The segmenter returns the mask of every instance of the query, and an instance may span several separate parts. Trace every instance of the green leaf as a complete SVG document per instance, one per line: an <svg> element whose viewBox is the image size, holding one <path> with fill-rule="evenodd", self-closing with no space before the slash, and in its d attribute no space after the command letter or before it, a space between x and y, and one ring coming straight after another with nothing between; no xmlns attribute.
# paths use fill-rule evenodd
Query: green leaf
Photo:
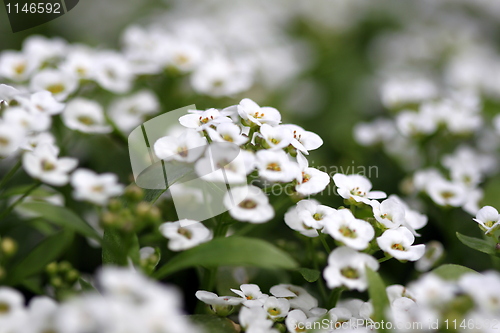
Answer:
<svg viewBox="0 0 500 333"><path fill-rule="evenodd" d="M485 240L477 238L466 236L457 232L456 234L459 240L465 245L471 248L484 253L491 255L496 255L496 253L495 244L490 243Z"/></svg>
<svg viewBox="0 0 500 333"><path fill-rule="evenodd" d="M38 214L42 218L59 226L70 229L86 237L92 238L100 242L101 238L97 231L72 211L65 207L55 206L49 203L41 202L27 202L20 205L23 209L31 211Z"/></svg>
<svg viewBox="0 0 500 333"><path fill-rule="evenodd" d="M479 274L479 273L467 267L462 266L453 264L446 264L440 266L433 270L431 272L446 280L458 280L463 274L470 273L474 273Z"/></svg>
<svg viewBox="0 0 500 333"><path fill-rule="evenodd" d="M385 312L389 305L389 300L386 291L386 287L382 279L379 274L367 266L366 269L366 273L368 284L368 290L369 294L374 310L373 318L375 322L380 322L385 321Z"/></svg>
<svg viewBox="0 0 500 333"><path fill-rule="evenodd" d="M293 269L297 267L297 263L285 252L265 241L258 239L234 236L226 238L217 238L207 243L202 244L181 253L176 256L158 270L153 276L159 279L186 268L197 266L201 266L209 268L220 266L255 266L265 268L274 268Z"/></svg>
<svg viewBox="0 0 500 333"><path fill-rule="evenodd" d="M298 271L303 277L307 282L312 282L310 283L317 281L321 274L322 273L318 270L306 268L299 268Z"/></svg>
<svg viewBox="0 0 500 333"><path fill-rule="evenodd" d="M7 279L8 284L15 285L24 282L25 279L40 272L45 269L46 266L53 261L58 259L64 251L70 244L73 240L74 234L72 230L63 230L45 239L41 242L23 259L15 266L12 269L8 270Z"/></svg>
<svg viewBox="0 0 500 333"><path fill-rule="evenodd" d="M203 328L205 333L237 333L238 331L235 326L234 322L226 318L219 317L214 315L203 315L199 314L197 315L193 315L189 316L190 320L195 324Z"/></svg>
<svg viewBox="0 0 500 333"><path fill-rule="evenodd" d="M139 248L137 235L134 233L126 233L116 229L108 227L104 229L104 235L102 245L102 260L103 264L107 264L123 266L128 265L128 257L135 259L138 255L138 248Z"/></svg>

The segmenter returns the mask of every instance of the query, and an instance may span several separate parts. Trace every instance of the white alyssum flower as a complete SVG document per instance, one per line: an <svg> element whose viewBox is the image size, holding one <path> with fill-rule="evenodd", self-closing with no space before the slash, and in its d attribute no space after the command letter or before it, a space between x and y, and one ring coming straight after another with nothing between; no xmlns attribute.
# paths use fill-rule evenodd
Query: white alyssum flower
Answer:
<svg viewBox="0 0 500 333"><path fill-rule="evenodd" d="M246 63L232 62L220 58L206 61L195 69L191 76L191 80L190 81L193 88L197 93L209 95L214 97L229 96L236 94L249 89L252 86L254 78L251 70Z"/></svg>
<svg viewBox="0 0 500 333"><path fill-rule="evenodd" d="M264 139L266 145L271 149L281 149L285 148L291 144L293 138L293 134L288 128L278 125L273 127L273 126L267 124L263 124L260 128L260 133L256 135L258 135Z"/></svg>
<svg viewBox="0 0 500 333"><path fill-rule="evenodd" d="M291 160L287 154L283 151L260 150L256 153L257 167L259 171L259 176L264 179L273 182L290 182L300 176L300 169L298 163Z"/></svg>
<svg viewBox="0 0 500 333"><path fill-rule="evenodd" d="M498 212L494 207L490 206L484 206L477 212L476 216L473 220L478 223L480 227L484 230L486 234L488 234L494 231L500 227L500 216Z"/></svg>
<svg viewBox="0 0 500 333"><path fill-rule="evenodd" d="M188 114L184 115L179 118L179 123L185 127L195 129L201 131L213 125L224 123L230 123L231 119L221 114L219 110L212 108L204 111L194 110L188 110Z"/></svg>
<svg viewBox="0 0 500 333"><path fill-rule="evenodd" d="M23 91L15 88L9 85L4 84L0 84L0 107L4 107L9 106L9 104L13 101L18 101L16 100L20 98L19 97L23 96Z"/></svg>
<svg viewBox="0 0 500 333"><path fill-rule="evenodd" d="M83 98L75 98L68 103L62 114L63 121L66 126L71 129L86 133L108 133L112 131L111 126L106 124L106 118L105 120L103 109L101 105L95 101Z"/></svg>
<svg viewBox="0 0 500 333"><path fill-rule="evenodd" d="M55 61L64 56L67 49L67 43L64 39L60 38L48 38L44 36L38 35L33 35L24 40L22 49L25 54L30 58L34 60L39 66Z"/></svg>
<svg viewBox="0 0 500 333"><path fill-rule="evenodd" d="M437 204L441 206L449 206L458 207L464 204L467 197L468 190L463 184L459 183L451 182L444 179L436 179L435 181L428 184L427 188L427 192L431 199Z"/></svg>
<svg viewBox="0 0 500 333"><path fill-rule="evenodd" d="M429 135L435 132L438 124L432 119L421 113L412 111L401 111L396 117L396 123L397 127L402 134L406 136Z"/></svg>
<svg viewBox="0 0 500 333"><path fill-rule="evenodd" d="M53 115L58 114L62 112L65 106L65 104L58 102L49 91L40 91L32 94L28 97L19 97L20 106L21 105L32 113L36 113L39 112L43 114L49 115Z"/></svg>
<svg viewBox="0 0 500 333"><path fill-rule="evenodd" d="M269 295L262 293L259 286L255 284L242 284L239 289L231 289L232 293L233 292L242 298L242 304L248 307L262 307L266 300L268 299Z"/></svg>
<svg viewBox="0 0 500 333"><path fill-rule="evenodd" d="M21 149L29 151L31 151L38 146L38 145L43 144L55 145L56 141L54 136L49 132L42 132L38 133L33 133L26 136L25 136L23 141L21 145Z"/></svg>
<svg viewBox="0 0 500 333"><path fill-rule="evenodd" d="M308 328L312 328L314 323L318 318L313 317L309 319L306 314L302 310L296 309L289 312L285 320L285 324L288 331L292 333L298 333L305 332Z"/></svg>
<svg viewBox="0 0 500 333"><path fill-rule="evenodd" d="M76 159L67 157L59 158L57 156L59 152L57 148L47 143L37 146L32 152L25 152L23 156L23 169L32 177L50 185L58 186L62 186L68 183L69 179L68 173L77 167L78 162Z"/></svg>
<svg viewBox="0 0 500 333"><path fill-rule="evenodd" d="M264 311L265 309L269 317L273 320L279 320L286 317L289 313L290 305L288 300L284 298L277 298L273 296L269 296L263 305Z"/></svg>
<svg viewBox="0 0 500 333"><path fill-rule="evenodd" d="M233 143L240 146L248 142L249 138L245 135L243 135L242 130L239 126L233 123L228 123L224 122L216 125L215 130L210 127L206 129L211 139L216 142L228 142Z"/></svg>
<svg viewBox="0 0 500 333"><path fill-rule="evenodd" d="M406 104L419 103L419 102L431 99L437 95L438 91L435 83L424 77L412 76L409 75L401 77L394 77L389 79L382 85L381 92L381 98L384 105L389 108L396 108Z"/></svg>
<svg viewBox="0 0 500 333"><path fill-rule="evenodd" d="M457 290L456 286L444 280L432 273L428 273L418 280L413 282L408 285L409 290L414 297L416 302L424 306L438 306L446 303L453 299Z"/></svg>
<svg viewBox="0 0 500 333"><path fill-rule="evenodd" d="M371 204L373 212L375 219L385 227L391 229L396 228L406 223L405 218L405 211L404 207L401 202L394 198L389 198L381 202L376 201L372 201Z"/></svg>
<svg viewBox="0 0 500 333"><path fill-rule="evenodd" d="M375 232L372 226L364 220L356 219L349 209L341 209L333 212L330 220L324 224L325 228L324 231L330 235L336 240L341 242L345 245L356 250L363 250L367 248L370 242L375 237Z"/></svg>
<svg viewBox="0 0 500 333"><path fill-rule="evenodd" d="M291 143L291 145L299 151L307 155L310 150L314 150L320 147L324 143L320 136L313 132L304 130L303 128L297 125L291 124L285 124L280 126L286 128L292 132L293 136Z"/></svg>
<svg viewBox="0 0 500 333"><path fill-rule="evenodd" d="M24 298L22 294L16 290L11 288L2 286L0 289L0 307L2 310L0 313L0 323L3 318L10 316L16 312L24 310Z"/></svg>
<svg viewBox="0 0 500 333"><path fill-rule="evenodd" d="M198 132L192 129L187 129L177 136L166 136L157 140L154 145L154 151L157 157L166 161L175 160L177 161L190 163L195 161L203 155L207 143L205 138L201 136Z"/></svg>
<svg viewBox="0 0 500 333"><path fill-rule="evenodd" d="M25 137L24 131L20 128L16 126L12 126L12 124L0 120L0 157L4 157L8 156L13 153L16 152L22 143Z"/></svg>
<svg viewBox="0 0 500 333"><path fill-rule="evenodd" d="M379 118L369 123L359 123L355 125L353 132L355 140L361 145L366 146L370 146L374 145L388 142L396 136L397 132L393 121L388 119Z"/></svg>
<svg viewBox="0 0 500 333"><path fill-rule="evenodd" d="M3 119L8 123L14 126L27 133L32 132L41 132L49 130L52 122L50 116L40 113L36 113L30 112L21 107L15 106L17 107L11 107L6 110L3 115Z"/></svg>
<svg viewBox="0 0 500 333"><path fill-rule="evenodd" d="M267 124L273 126L278 125L281 121L281 116L280 112L276 109L271 107L261 107L251 99L246 98L241 101L237 107L238 113L240 117L250 123L247 125L254 124L260 126L263 124Z"/></svg>
<svg viewBox="0 0 500 333"><path fill-rule="evenodd" d="M104 51L95 56L95 73L94 77L96 82L103 88L112 92L119 94L128 92L132 87L132 81L134 77L129 63L121 54L110 51Z"/></svg>
<svg viewBox="0 0 500 333"><path fill-rule="evenodd" d="M103 205L107 204L110 198L121 195L124 189L124 186L118 183L118 178L115 174L107 173L99 175L91 170L85 169L77 169L71 176L71 184L74 189L73 197L77 200L87 201L99 205Z"/></svg>
<svg viewBox="0 0 500 333"><path fill-rule="evenodd" d="M377 238L377 243L382 250L399 260L404 260L415 261L421 258L425 252L425 245L421 244L413 245L415 238L411 231L404 227L400 227L396 229L386 230L381 236Z"/></svg>
<svg viewBox="0 0 500 333"><path fill-rule="evenodd" d="M63 61L59 66L62 70L74 76L81 80L89 80L93 79L95 75L96 65L96 60L94 52L91 48L83 47L85 46L73 46Z"/></svg>
<svg viewBox="0 0 500 333"><path fill-rule="evenodd" d="M424 272L428 271L435 266L438 261L443 257L444 252L444 248L441 242L435 241L431 241L425 244L425 252L423 256L415 263L415 269L420 272Z"/></svg>
<svg viewBox="0 0 500 333"><path fill-rule="evenodd" d="M143 122L145 116L158 112L159 108L159 101L155 94L149 90L141 90L131 95L115 99L109 106L108 111L109 116L119 129L128 133Z"/></svg>
<svg viewBox="0 0 500 333"><path fill-rule="evenodd" d="M323 220L326 215L332 215L324 209L325 214L318 213L316 207L321 205L316 200L301 200L297 205L290 207L284 216L284 221L291 229L299 232L306 237L318 237L318 230L323 228ZM334 210L335 209L325 206L324 207Z"/></svg>
<svg viewBox="0 0 500 333"><path fill-rule="evenodd" d="M175 68L182 72L189 72L193 70L202 63L204 55L202 48L198 44L189 41L181 40L174 40L165 47L166 55L165 57L167 66Z"/></svg>
<svg viewBox="0 0 500 333"><path fill-rule="evenodd" d="M61 71L53 69L44 69L34 75L30 82L30 86L31 90L36 92L43 90L49 91L53 95L56 100L60 102L66 100L68 96L76 90L78 86L78 81L76 77L68 73Z"/></svg>
<svg viewBox="0 0 500 333"><path fill-rule="evenodd" d="M184 219L176 222L166 222L160 225L159 230L163 236L169 239L168 248L173 251L180 251L188 249L211 240L213 236L210 230L201 223L197 221Z"/></svg>
<svg viewBox="0 0 500 333"><path fill-rule="evenodd" d="M459 287L472 298L481 312L500 315L500 274L495 271L487 271L481 274L468 273L461 276L458 282Z"/></svg>
<svg viewBox="0 0 500 333"><path fill-rule="evenodd" d="M366 204L370 204L371 200L369 199L382 199L386 197L385 193L381 191L371 191L372 185L370 181L366 177L359 175L346 175L338 173L333 176L334 183L338 187L337 191L344 199L353 200L357 202L362 202Z"/></svg>
<svg viewBox="0 0 500 333"><path fill-rule="evenodd" d="M327 173L322 171L315 168L309 167L308 161L299 151L297 155L297 160L299 167L301 170L301 175L296 179L297 183L295 187L295 191L302 196L306 196L316 194L321 192L327 187L330 182L330 177Z"/></svg>
<svg viewBox="0 0 500 333"><path fill-rule="evenodd" d="M427 225L428 220L427 216L415 210L411 209L409 205L399 197L393 194L394 195L390 195L388 199L395 200L404 210L405 215L404 217L404 221L402 225L406 227L416 236L421 236L415 231L422 228Z"/></svg>
<svg viewBox="0 0 500 333"><path fill-rule="evenodd" d="M259 188L250 184L249 186L241 186L230 189L225 195L223 201L224 205L228 209L231 216L237 220L253 223L263 223L271 220L274 216L274 208L270 205L269 200L265 193Z"/></svg>
<svg viewBox="0 0 500 333"><path fill-rule="evenodd" d="M359 291L364 291L367 287L366 273L365 268L366 266L375 271L379 269L379 263L375 258L367 254L358 252L345 246L343 247L339 247L332 251L328 258L328 265L323 272L323 276L327 283L328 287L332 289L343 285L349 289L355 289Z"/></svg>
<svg viewBox="0 0 500 333"><path fill-rule="evenodd" d="M267 313L262 307L258 306L254 306L250 307L242 307L239 313L238 317L240 326L247 332L255 332L261 329L265 332L269 332L273 324L273 321L268 319Z"/></svg>
<svg viewBox="0 0 500 333"><path fill-rule="evenodd" d="M274 296L280 298L285 298L290 302L290 307L296 309L300 309L304 311L310 311L318 306L318 300L311 295L303 288L295 285L287 284L281 284L271 287L270 292Z"/></svg>
<svg viewBox="0 0 500 333"><path fill-rule="evenodd" d="M243 302L242 298L230 296L219 296L216 294L208 291L198 290L195 295L199 300L210 306L210 307L217 315L221 316L225 316L229 314L233 311L235 307L239 305Z"/></svg>
<svg viewBox="0 0 500 333"><path fill-rule="evenodd" d="M198 176L207 181L218 182L223 182L229 184L245 183L248 180L246 176L254 170L255 164L255 158L253 153L242 150L236 145L227 143L217 144L211 143L205 151L205 155L196 162L195 166L195 170Z"/></svg>
<svg viewBox="0 0 500 333"><path fill-rule="evenodd" d="M17 82L26 81L30 76L36 68L36 62L30 57L26 55L21 52L9 51L5 51L0 54L0 77L2 77Z"/></svg>

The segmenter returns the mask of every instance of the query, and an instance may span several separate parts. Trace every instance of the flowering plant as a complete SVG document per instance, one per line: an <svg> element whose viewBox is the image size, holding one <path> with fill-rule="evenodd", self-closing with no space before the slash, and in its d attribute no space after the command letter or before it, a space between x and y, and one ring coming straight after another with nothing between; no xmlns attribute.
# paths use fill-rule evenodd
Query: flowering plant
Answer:
<svg viewBox="0 0 500 333"><path fill-rule="evenodd" d="M19 51L0 51L0 333L50 332L73 333L182 333L250 333L360 331L466 331L496 332L500 327L500 215L498 211L499 147L498 82L487 72L499 70L500 58L481 33L497 29L493 2L448 1L410 5L416 17L405 19L390 1L382 1L384 20L400 27L393 32L371 20L383 14L371 3L361 0L317 1L316 7L293 0L285 4L278 0L272 4L262 1L192 8L178 1L164 16L151 18L150 25L131 25L124 31L120 50L103 49L36 35L25 38ZM377 82L380 104L369 98L368 109L380 117L345 111L366 107L346 91L364 88L321 76L339 63L352 61L356 69L367 65L347 41L365 42L370 35L373 71L360 78L355 69L345 69L351 81ZM422 54L406 53L408 40L421 47ZM426 24L443 33L436 37Z"/></svg>

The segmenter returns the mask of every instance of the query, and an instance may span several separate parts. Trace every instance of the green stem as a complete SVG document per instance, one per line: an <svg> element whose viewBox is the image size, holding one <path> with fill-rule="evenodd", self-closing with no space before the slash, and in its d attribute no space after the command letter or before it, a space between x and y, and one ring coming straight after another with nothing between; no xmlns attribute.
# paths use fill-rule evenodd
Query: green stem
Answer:
<svg viewBox="0 0 500 333"><path fill-rule="evenodd" d="M0 189L4 187L6 183L10 180L19 169L21 167L22 163L22 162L20 159L2 179L0 182Z"/></svg>
<svg viewBox="0 0 500 333"><path fill-rule="evenodd" d="M30 193L41 185L41 182L37 181L33 186L28 189L25 193L14 202L4 211L0 215L0 219L2 219L6 216L20 203L27 197Z"/></svg>
<svg viewBox="0 0 500 333"><path fill-rule="evenodd" d="M331 309L334 308L339 300L344 289L343 287L337 287L339 288L335 288L330 295L330 297L327 305L327 309Z"/></svg>
<svg viewBox="0 0 500 333"><path fill-rule="evenodd" d="M327 252L327 254L330 254L332 252L327 242L326 243L325 235L320 231L318 231L319 238L324 247Z"/></svg>
<svg viewBox="0 0 500 333"><path fill-rule="evenodd" d="M246 234L254 229L258 224L248 223L240 229L235 232L234 235L235 236L241 236Z"/></svg>
<svg viewBox="0 0 500 333"><path fill-rule="evenodd" d="M308 242L308 248L311 259L313 263L313 267L315 270L319 270L319 266L315 252L314 241L313 239L309 239ZM327 295L326 290L322 276L320 276L317 281L318 287L324 303L326 305L328 300L327 299Z"/></svg>
<svg viewBox="0 0 500 333"><path fill-rule="evenodd" d="M378 262L381 263L382 263L389 260L393 258L392 256L388 255L387 255L383 258L378 259Z"/></svg>

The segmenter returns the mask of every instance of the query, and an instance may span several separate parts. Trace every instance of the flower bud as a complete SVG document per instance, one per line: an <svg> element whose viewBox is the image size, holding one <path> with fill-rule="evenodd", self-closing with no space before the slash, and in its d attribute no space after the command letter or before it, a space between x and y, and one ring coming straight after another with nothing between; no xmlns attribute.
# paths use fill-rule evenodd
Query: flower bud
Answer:
<svg viewBox="0 0 500 333"><path fill-rule="evenodd" d="M127 187L125 191L124 196L129 200L134 202L138 202L142 200L144 197L144 190L139 187L135 185L130 185L132 186Z"/></svg>
<svg viewBox="0 0 500 333"><path fill-rule="evenodd" d="M7 256L11 256L14 255L17 251L18 246L17 245L16 240L15 242L12 238L6 237L4 238L3 238L0 244L1 250L3 254Z"/></svg>

